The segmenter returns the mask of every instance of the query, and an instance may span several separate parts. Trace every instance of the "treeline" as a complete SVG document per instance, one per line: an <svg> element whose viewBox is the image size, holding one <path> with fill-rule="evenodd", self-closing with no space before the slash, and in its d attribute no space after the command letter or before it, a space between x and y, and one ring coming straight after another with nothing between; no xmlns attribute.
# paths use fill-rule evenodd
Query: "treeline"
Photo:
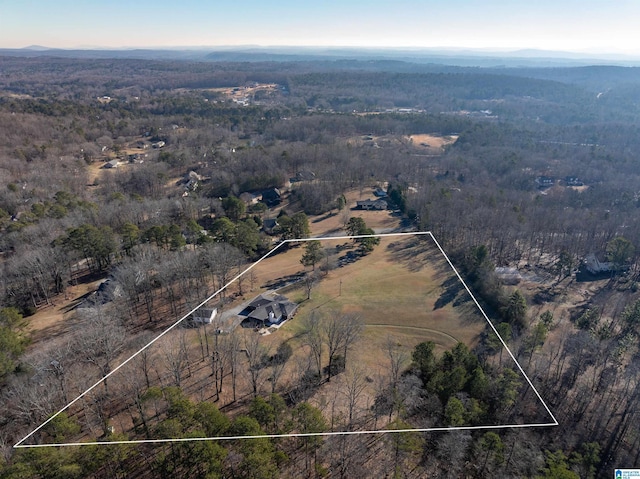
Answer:
<svg viewBox="0 0 640 479"><path fill-rule="evenodd" d="M0 57L0 61L3 71L7 73L0 85L3 90L18 94L76 99L107 95L116 97L122 91L138 96L146 90L167 90L177 88L200 88L233 87L245 84L250 81L284 83L286 78L276 64L247 69L246 65L229 63L219 64L196 62L119 59L88 59ZM25 70L30 71L29 75L25 75Z"/></svg>
<svg viewBox="0 0 640 479"><path fill-rule="evenodd" d="M16 454L11 466L5 467L0 473L3 478L26 477L70 477L105 477L110 474L125 475L140 475L144 467L158 477L222 477L228 474L238 477L269 478L278 477L278 471L289 463L290 459L284 449L290 449L291 445L266 438L226 441L169 442L163 446L152 447L127 445L85 446L79 449L70 448L66 450L54 448L36 449ZM307 403L302 403L290 410L281 397L275 394L266 399L255 398L249 408L249 413L230 419L209 402L193 403L178 387L150 388L141 399L145 402L155 402L155 408L163 411L162 416L147 436L152 439L180 439L233 436L261 436L267 433L308 432L324 432L327 427L325 420L317 409ZM46 425L43 432L49 444L73 440L81 425L63 413ZM309 453L321 445L323 439L311 437L295 440ZM102 439L108 441L127 440L125 435L111 434Z"/></svg>
<svg viewBox="0 0 640 479"><path fill-rule="evenodd" d="M226 415L210 400L195 400L184 392L190 385L144 385L145 359L138 361L139 379L119 384L129 393L123 413L130 416L133 430L115 433L104 423L102 441L125 441L136 437L169 442L151 445L121 444L58 448L39 448L17 452L8 464L0 465L0 477L85 477L106 477L112 475L139 475L143 469L160 476L189 477L193 476L275 478L284 475L334 475L349 477L358 471L368 476L412 471L411 477L469 474L481 477L498 473L517 476L557 477L560 470L568 477L593 477L601 460L601 447L595 442L583 444L567 450L555 449L540 436L524 450L519 431L458 431L446 433L423 433L411 432L333 437L315 436L276 438L255 438L267 434L315 433L356 430L363 428L398 430L422 427L484 425L513 421L531 406L522 391L522 378L510 368L495 369L481 362L462 343L436 357L433 343L421 343L413 351L410 365L405 350L390 339L381 357L387 369L383 381L376 385L379 394L369 407L362 407L363 391L370 380L356 367L338 368L329 355L328 377L339 385L331 409L306 402L299 396L293 402L278 393L254 394L232 418ZM49 444L73 442L86 426L84 417L91 413L71 414L64 412L43 427L39 441ZM270 357L256 344L246 343L248 366L254 361L273 363L255 369L270 368L275 375L285 348ZM248 439L179 441L179 439L252 436ZM316 331L308 330L309 337L336 326L326 322ZM104 402L96 402L95 407L105 407ZM87 406L97 398L87 398Z"/></svg>

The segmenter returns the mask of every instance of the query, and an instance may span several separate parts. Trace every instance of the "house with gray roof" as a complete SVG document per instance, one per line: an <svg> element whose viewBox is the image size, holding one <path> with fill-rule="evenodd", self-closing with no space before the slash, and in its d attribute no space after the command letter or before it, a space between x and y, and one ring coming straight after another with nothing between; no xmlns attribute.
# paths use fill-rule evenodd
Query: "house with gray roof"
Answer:
<svg viewBox="0 0 640 479"><path fill-rule="evenodd" d="M380 199L374 200L368 199L363 201L356 201L356 208L362 210L386 210L388 206L387 201Z"/></svg>
<svg viewBox="0 0 640 479"><path fill-rule="evenodd" d="M104 164L103 168L108 169L117 168L119 165L120 164L118 159L114 159Z"/></svg>
<svg viewBox="0 0 640 479"><path fill-rule="evenodd" d="M297 312L298 305L288 300L285 296L272 292L267 292L258 296L253 300L249 304L239 315L246 316L243 322L246 326L268 327L273 324L279 324L283 321L291 318Z"/></svg>

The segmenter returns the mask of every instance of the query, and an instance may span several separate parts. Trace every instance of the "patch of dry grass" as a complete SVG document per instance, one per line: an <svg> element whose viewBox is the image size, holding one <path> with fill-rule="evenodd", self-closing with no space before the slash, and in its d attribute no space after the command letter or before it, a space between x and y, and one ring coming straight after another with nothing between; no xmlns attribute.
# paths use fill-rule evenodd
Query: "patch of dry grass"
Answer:
<svg viewBox="0 0 640 479"><path fill-rule="evenodd" d="M441 149L456 142L459 137L455 135L447 136L442 136L430 134L416 134L408 136L412 142L414 147L420 147L437 149Z"/></svg>
<svg viewBox="0 0 640 479"><path fill-rule="evenodd" d="M434 341L438 355L450 349L459 341L473 348L485 326L485 321L472 303L463 301L468 296L441 254L428 236L418 240L412 237L402 239L384 237L372 253L351 264L332 270L312 291L310 300L301 301L297 315L276 332L261 339L273 352L282 341L288 341L294 352L282 383L294 384L297 365L305 365L309 360L309 348L304 344L305 320L312 313L324 315L356 312L365 323L363 337L354 345L347 359L347 369L363 371L370 383L360 402L368 408L376 395L375 386L379 379L388 375L390 361L386 347L393 343L404 355L403 367L408 367L411 361L411 353L419 342ZM332 398L339 397L340 383L348 376L348 372L323 385L310 400L317 405L324 404ZM302 271L299 259L303 249L283 254L272 264L265 259L264 268L284 268L285 259L297 262L295 270ZM301 287L285 294L294 301L306 298L306 291ZM326 240L325 244L348 243L343 240ZM451 294L451 285L459 287Z"/></svg>
<svg viewBox="0 0 640 479"><path fill-rule="evenodd" d="M362 352L365 356L383 348L388 336L396 337L400 343L411 349L421 341L434 341L440 350L449 349L459 341L473 347L485 326L483 318L467 302L454 306L454 301L442 301L446 289L445 282L455 276L428 237L416 242L414 238L399 240L395 238L383 238L374 252L349 265L331 271L312 291L310 300L302 302L296 317L275 334L287 334L293 336L302 332L302 323L309 314L358 313L366 324ZM410 247L423 250L421 256L416 250L411 254L416 262L406 262L401 253ZM307 295L300 289L287 293L291 299L298 300ZM466 292L458 292L457 299L466 296ZM293 260L292 252L287 252L288 259ZM264 260L266 268L271 260ZM303 270L299 265L297 271ZM302 255L302 249L297 254Z"/></svg>

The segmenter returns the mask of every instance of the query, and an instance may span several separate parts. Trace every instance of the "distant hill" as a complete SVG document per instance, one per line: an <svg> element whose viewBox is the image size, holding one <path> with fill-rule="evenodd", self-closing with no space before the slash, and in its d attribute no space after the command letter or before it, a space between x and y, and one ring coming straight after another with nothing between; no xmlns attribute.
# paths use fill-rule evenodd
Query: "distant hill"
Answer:
<svg viewBox="0 0 640 479"><path fill-rule="evenodd" d="M20 49L0 49L0 57L38 58L42 57L91 60L121 59L138 60L207 62L216 63L237 63L236 68L245 69L238 64L280 64L279 69L292 72L321 70L408 73L452 73L505 75L552 81L577 85L594 92L608 95L611 89L618 89L617 95L625 96L635 101L640 83L640 62L626 57L611 57L607 59L590 58L584 54L535 50L524 50L505 52L486 50L442 49L377 49L301 47L260 47L256 46L220 47L213 50L201 48L133 49L57 49L39 45L33 45ZM255 66L245 65L251 70Z"/></svg>
<svg viewBox="0 0 640 479"><path fill-rule="evenodd" d="M286 62L352 60L371 61L401 61L409 63L491 68L552 68L599 65L624 66L640 66L640 59L621 55L592 55L569 52L534 50L502 51L479 49L408 49L301 47L261 47L253 46L231 47L212 47L208 49L202 47L150 49L141 48L129 49L59 49L36 45L20 49L0 49L0 56L51 56L69 58L111 58L183 60L223 62Z"/></svg>
<svg viewBox="0 0 640 479"><path fill-rule="evenodd" d="M20 49L0 49L0 56L29 57L36 57L45 56L63 58L96 59L134 59L157 60L185 60L206 61L205 56L207 52L195 50L173 50L151 49L128 49L118 50L80 49L74 50L49 48L36 46Z"/></svg>
<svg viewBox="0 0 640 479"><path fill-rule="evenodd" d="M50 48L38 45L33 45L23 48L23 50L34 51L45 51L50 50Z"/></svg>

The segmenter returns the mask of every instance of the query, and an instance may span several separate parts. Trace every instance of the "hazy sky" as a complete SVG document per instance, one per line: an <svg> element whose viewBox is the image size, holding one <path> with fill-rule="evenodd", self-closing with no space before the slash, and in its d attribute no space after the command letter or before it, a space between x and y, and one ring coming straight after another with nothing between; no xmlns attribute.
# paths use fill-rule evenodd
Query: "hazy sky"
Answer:
<svg viewBox="0 0 640 479"><path fill-rule="evenodd" d="M255 45L420 47L531 48L576 51L629 53L640 55L640 0L287 0L247 0L237 1L193 0L0 0L0 48L19 48L31 45L68 48L87 47L129 47Z"/></svg>

